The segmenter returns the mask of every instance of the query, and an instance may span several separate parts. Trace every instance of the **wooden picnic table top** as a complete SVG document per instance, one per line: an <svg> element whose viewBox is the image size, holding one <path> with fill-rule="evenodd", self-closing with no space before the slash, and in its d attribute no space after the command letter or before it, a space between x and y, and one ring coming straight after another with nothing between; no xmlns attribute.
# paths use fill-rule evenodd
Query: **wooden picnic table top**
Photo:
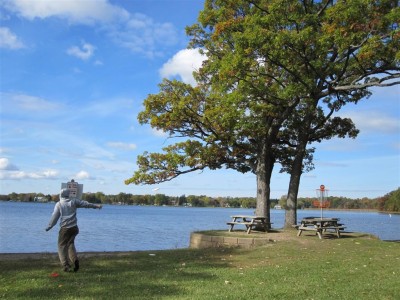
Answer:
<svg viewBox="0 0 400 300"><path fill-rule="evenodd" d="M263 216L241 215L231 215L232 221L226 223L230 226L229 231L229 232L233 231L234 226L237 225L244 225L246 226L246 230L248 234L254 229L258 227L262 228L265 231L267 231L269 227L270 227L272 223L265 221L268 219L267 218Z"/></svg>
<svg viewBox="0 0 400 300"><path fill-rule="evenodd" d="M232 218L236 218L251 219L266 219L266 217L260 216L243 215L234 215L230 217Z"/></svg>
<svg viewBox="0 0 400 300"><path fill-rule="evenodd" d="M326 232L328 231L326 230L334 230L338 238L340 237L340 230L343 230L345 227L341 224L338 223L340 219L338 218L327 218L311 217L313 218L307 217L309 218L303 218L299 227L298 225L298 234L296 235L300 236L303 230L307 231L311 230L316 232L319 238L322 239L322 234Z"/></svg>
<svg viewBox="0 0 400 300"><path fill-rule="evenodd" d="M302 223L316 223L333 222L337 222L341 220L338 218L325 218L315 217L313 218L303 218L301 222Z"/></svg>

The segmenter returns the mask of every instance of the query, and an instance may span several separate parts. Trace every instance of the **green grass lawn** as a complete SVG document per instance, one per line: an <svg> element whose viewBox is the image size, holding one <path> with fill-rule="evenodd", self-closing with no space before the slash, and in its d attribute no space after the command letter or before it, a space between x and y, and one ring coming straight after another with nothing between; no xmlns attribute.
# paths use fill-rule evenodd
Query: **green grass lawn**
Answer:
<svg viewBox="0 0 400 300"><path fill-rule="evenodd" d="M341 239L334 238L320 239L312 235L306 235L248 250L233 248L205 249L183 249L163 251L147 251L121 255L81 256L81 269L76 273L63 273L56 258L0 261L0 299L7 299L353 299L400 299L400 243L383 241L363 235L344 235ZM58 273L59 277L52 277L52 273Z"/></svg>

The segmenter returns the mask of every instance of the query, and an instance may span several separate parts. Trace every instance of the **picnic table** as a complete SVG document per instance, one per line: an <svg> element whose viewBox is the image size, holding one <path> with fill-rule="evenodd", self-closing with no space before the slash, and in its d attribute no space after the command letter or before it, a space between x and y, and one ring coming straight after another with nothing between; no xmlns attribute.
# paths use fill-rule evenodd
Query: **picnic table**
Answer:
<svg viewBox="0 0 400 300"><path fill-rule="evenodd" d="M267 221L266 217L259 216L237 215L233 215L235 216L231 216L232 220L231 222L227 222L227 225L229 225L229 232L232 232L235 225L244 225L246 228L247 234L250 234L251 230L261 230L266 231L271 228L270 227L272 223L268 222Z"/></svg>
<svg viewBox="0 0 400 300"><path fill-rule="evenodd" d="M344 224L339 223L340 219L338 218L327 218L311 217L307 217L302 219L300 226L298 226L298 232L297 236L301 235L303 231L313 231L317 234L320 239L322 239L322 234L324 233L331 232L335 233L338 238L340 238L340 231L345 229Z"/></svg>

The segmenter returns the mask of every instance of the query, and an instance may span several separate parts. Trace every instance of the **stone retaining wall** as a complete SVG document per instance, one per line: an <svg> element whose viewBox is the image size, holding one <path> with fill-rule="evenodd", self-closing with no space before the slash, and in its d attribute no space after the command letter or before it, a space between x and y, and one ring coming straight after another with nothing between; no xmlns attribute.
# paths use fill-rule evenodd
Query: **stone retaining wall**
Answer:
<svg viewBox="0 0 400 300"><path fill-rule="evenodd" d="M197 232L192 232L190 238L190 248L201 249L199 248L222 247L237 247L250 248L271 243L276 241L268 238L241 237L225 236L215 236L208 234L201 233Z"/></svg>

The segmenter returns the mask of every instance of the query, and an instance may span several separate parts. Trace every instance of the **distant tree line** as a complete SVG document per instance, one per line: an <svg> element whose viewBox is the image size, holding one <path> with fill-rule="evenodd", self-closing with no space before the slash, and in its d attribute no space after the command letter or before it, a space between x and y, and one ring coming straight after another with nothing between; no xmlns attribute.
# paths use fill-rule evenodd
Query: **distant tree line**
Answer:
<svg viewBox="0 0 400 300"><path fill-rule="evenodd" d="M120 193L116 195L107 195L101 192L94 193L84 193L82 199L92 203L96 203L120 205L153 205L160 206L164 205L171 206L211 207L231 207L256 208L256 199L252 197L211 197L203 195L198 196L196 195L168 196L164 194L146 195L136 195L128 193ZM55 202L59 201L59 195L45 195L41 193L12 193L7 195L0 195L0 201L38 202ZM275 199L275 203L277 203L278 199Z"/></svg>
<svg viewBox="0 0 400 300"><path fill-rule="evenodd" d="M101 192L95 193L83 193L83 199L92 203L97 203L119 205L132 205L179 206L202 207L220 207L243 208L256 208L256 198L252 197L211 197L203 195L198 196L196 195L168 196L164 194L146 195L135 195L128 193L120 193L116 195L107 195ZM400 212L400 188L381 197L372 199L368 198L361 198L354 199L343 197L331 196L326 199L329 203L328 209L363 209L393 212ZM59 201L59 195L46 195L39 193L12 193L7 195L0 195L0 201L40 202L55 202ZM297 209L306 209L315 208L314 203L317 199L315 198L298 198ZM286 209L286 196L279 199L271 199L271 209L278 205L283 209Z"/></svg>

